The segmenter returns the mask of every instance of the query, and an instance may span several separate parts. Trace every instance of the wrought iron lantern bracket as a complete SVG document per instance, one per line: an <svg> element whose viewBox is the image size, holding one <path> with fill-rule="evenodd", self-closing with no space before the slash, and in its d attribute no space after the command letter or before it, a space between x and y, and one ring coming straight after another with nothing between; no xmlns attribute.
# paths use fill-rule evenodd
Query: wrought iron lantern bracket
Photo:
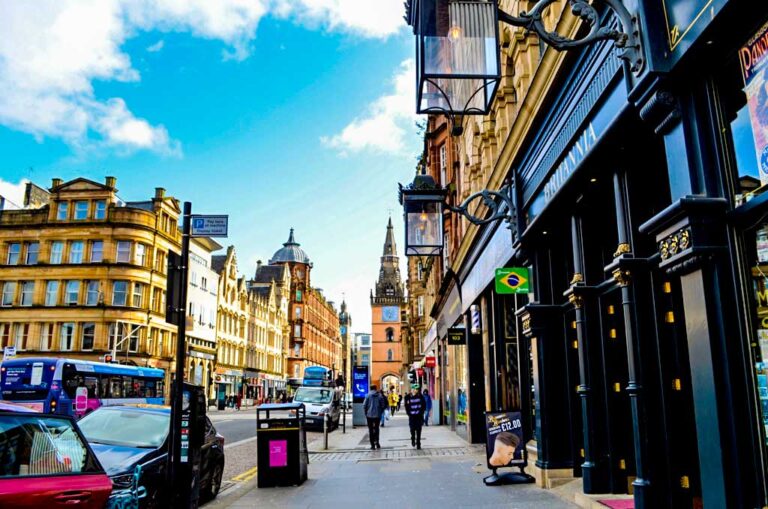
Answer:
<svg viewBox="0 0 768 509"><path fill-rule="evenodd" d="M620 21L622 30L617 30L608 26L601 26L599 13L593 4L586 0L567 0L573 14L589 26L589 31L584 37L577 39L571 39L556 32L547 30L543 20L543 13L555 0L541 0L528 12L522 12L517 16L513 16L499 9L499 21L528 30L535 33L549 45L558 51L581 47L602 40L613 40L617 48L622 50L619 57L628 62L631 71L638 74L643 68L643 60L640 46L639 27L637 18L630 13L620 0L594 0L594 4L604 4L613 12Z"/></svg>
<svg viewBox="0 0 768 509"><path fill-rule="evenodd" d="M516 218L514 213L515 209L512 186L506 185L497 191L485 189L469 196L459 206L453 206L446 203L445 207L452 212L460 214L474 225L483 225L503 219L507 222L507 227L511 229L515 223ZM482 203L491 211L491 214L485 217L476 216L469 210L470 204L480 197ZM502 204L506 205L507 209L503 211Z"/></svg>

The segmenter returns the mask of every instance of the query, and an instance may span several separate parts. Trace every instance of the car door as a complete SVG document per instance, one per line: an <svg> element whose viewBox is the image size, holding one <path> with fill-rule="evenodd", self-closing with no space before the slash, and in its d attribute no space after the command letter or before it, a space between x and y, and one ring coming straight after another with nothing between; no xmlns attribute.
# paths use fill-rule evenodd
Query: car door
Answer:
<svg viewBox="0 0 768 509"><path fill-rule="evenodd" d="M201 453L200 477L202 486L208 485L208 483L212 468L216 460L215 456L217 451L218 445L216 438L216 431L207 415L205 418L205 423L204 438Z"/></svg>
<svg viewBox="0 0 768 509"><path fill-rule="evenodd" d="M112 490L112 483L106 474L72 419L68 417L37 414L19 414L8 412L0 412L0 507L31 508L69 506L88 509L103 508Z"/></svg>

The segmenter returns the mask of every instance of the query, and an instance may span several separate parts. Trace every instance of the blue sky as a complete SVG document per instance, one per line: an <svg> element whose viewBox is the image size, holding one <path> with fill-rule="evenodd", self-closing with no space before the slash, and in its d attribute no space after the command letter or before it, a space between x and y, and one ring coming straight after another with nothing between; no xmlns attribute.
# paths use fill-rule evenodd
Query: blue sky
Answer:
<svg viewBox="0 0 768 509"><path fill-rule="evenodd" d="M117 176L120 196L126 200L147 199L159 185L171 195L192 202L194 212L230 214L230 238L221 242L236 245L241 273L252 274L257 259L266 261L286 240L290 226L314 263L313 283L338 303L344 293L351 310L354 331L370 331L369 293L377 274L387 219L391 209L399 242L402 238L401 211L397 202L397 183L411 180L420 144L414 126L411 58L413 41L402 21L401 0L233 0L210 4L204 1L136 0L132 2L80 0L30 9L25 2L0 3L0 43L0 89L13 91L0 101L0 193L17 202L24 178L48 187L51 177L69 179L81 176L102 182L105 175Z"/></svg>

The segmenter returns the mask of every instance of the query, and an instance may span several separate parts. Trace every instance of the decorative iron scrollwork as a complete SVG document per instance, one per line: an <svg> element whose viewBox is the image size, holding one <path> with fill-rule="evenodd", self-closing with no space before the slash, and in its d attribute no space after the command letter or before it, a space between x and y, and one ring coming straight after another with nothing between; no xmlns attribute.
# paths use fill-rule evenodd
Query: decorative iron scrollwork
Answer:
<svg viewBox="0 0 768 509"><path fill-rule="evenodd" d="M485 189L471 195L458 206L445 205L450 211L461 214L474 225L482 225L494 222L502 219L506 221L507 227L512 233L513 242L519 241L519 231L518 218L514 186L510 184L506 184L497 191ZM490 210L490 215L484 217L480 217L475 215L469 211L470 204L478 199ZM506 209L502 206L506 204Z"/></svg>
<svg viewBox="0 0 768 509"><path fill-rule="evenodd" d="M613 255L614 258L618 258L620 256L624 254L627 254L631 252L631 248L629 244L627 243L620 243L617 248Z"/></svg>
<svg viewBox="0 0 768 509"><path fill-rule="evenodd" d="M557 0L541 0L528 12L522 12L517 16L513 16L503 11L499 10L499 20L514 26L522 27L537 34L540 38L556 50L564 50L584 46L600 40L612 40L622 51L619 56L630 64L630 69L637 74L642 70L643 64L642 54L640 50L639 31L636 18L632 16L620 0L595 0L594 4L602 3L615 13L623 30L617 30L609 26L601 26L599 13L593 4L586 0L568 0L573 15L589 26L589 31L584 37L577 39L568 38L554 31L547 31L543 19L544 11Z"/></svg>

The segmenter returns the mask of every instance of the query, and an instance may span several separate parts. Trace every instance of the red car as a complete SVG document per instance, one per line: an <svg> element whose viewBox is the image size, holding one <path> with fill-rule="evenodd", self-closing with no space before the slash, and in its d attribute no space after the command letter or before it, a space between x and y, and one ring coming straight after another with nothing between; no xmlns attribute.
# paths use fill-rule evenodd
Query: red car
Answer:
<svg viewBox="0 0 768 509"><path fill-rule="evenodd" d="M112 490L112 483L92 451L72 418L64 416L0 410L0 507L31 508L70 506L91 509L103 508Z"/></svg>

